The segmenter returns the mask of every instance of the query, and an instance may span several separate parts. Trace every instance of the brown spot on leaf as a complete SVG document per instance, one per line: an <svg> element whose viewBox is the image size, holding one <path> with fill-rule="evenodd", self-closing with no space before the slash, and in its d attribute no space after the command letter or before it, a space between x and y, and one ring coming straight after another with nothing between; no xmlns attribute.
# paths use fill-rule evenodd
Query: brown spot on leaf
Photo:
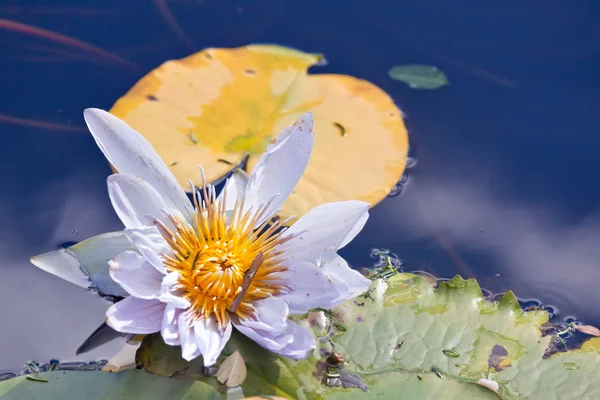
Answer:
<svg viewBox="0 0 600 400"><path fill-rule="evenodd" d="M510 366L510 364L506 365L502 365L505 357L508 356L508 352L503 346L496 344L492 349L492 351L488 360L488 368L492 368L498 372L503 370L506 366Z"/></svg>

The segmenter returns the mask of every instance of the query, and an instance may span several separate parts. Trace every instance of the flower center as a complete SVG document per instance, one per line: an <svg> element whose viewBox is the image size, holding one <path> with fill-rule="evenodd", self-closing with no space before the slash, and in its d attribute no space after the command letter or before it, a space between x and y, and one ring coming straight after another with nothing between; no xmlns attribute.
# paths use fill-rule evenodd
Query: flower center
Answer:
<svg viewBox="0 0 600 400"><path fill-rule="evenodd" d="M283 231L277 231L279 227L277 222L268 227L268 222L260 223L270 208L270 202L257 210L244 212L244 200L237 200L232 214L225 211L226 194L217 200L213 186L209 185L203 188L204 194L201 206L194 193L195 219L193 226L175 214L168 217L176 229L173 231L160 221L154 221L173 252L173 256L163 256L164 265L169 272L179 272L177 289L191 304L188 313L189 317L195 320L215 315L222 328L229 322L229 316L232 312L242 319L255 318L255 311L250 302L279 294L285 288L276 276L287 269L281 265L281 252L277 251L277 246L290 238L282 236Z"/></svg>

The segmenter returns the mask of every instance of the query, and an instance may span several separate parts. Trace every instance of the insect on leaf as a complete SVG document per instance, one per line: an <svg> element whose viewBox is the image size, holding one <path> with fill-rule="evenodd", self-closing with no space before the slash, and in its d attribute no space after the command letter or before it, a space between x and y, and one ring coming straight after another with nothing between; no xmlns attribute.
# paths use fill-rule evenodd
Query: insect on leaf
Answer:
<svg viewBox="0 0 600 400"><path fill-rule="evenodd" d="M233 387L241 385L245 380L247 376L247 371L245 363L240 353L237 350L224 360L217 373L217 380L229 387Z"/></svg>

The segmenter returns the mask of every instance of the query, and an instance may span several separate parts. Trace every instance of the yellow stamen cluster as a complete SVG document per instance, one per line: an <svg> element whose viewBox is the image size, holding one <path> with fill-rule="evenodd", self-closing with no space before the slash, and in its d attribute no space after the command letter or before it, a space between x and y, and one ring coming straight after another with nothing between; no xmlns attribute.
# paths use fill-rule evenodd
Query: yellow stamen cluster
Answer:
<svg viewBox="0 0 600 400"><path fill-rule="evenodd" d="M218 200L213 186L203 185L203 202L199 204L197 194L194 195L195 215L194 227L175 214L168 217L175 227L174 232L157 219L156 224L167 242L173 251L173 256L163 256L164 265L169 272L175 271L179 273L178 289L182 292L181 296L190 302L191 306L188 310L188 316L194 320L207 318L213 313L222 328L229 322L229 313L233 313L242 319L254 318L255 314L250 302L279 294L284 288L278 279L277 274L287 269L281 265L281 253L276 247L290 237L283 237L277 223L268 226L268 221L259 224L269 211L271 201L257 210L244 211L244 199L238 200L231 215L225 211L226 193ZM255 258L262 261L252 276L249 270ZM236 305L232 307L237 296L241 296Z"/></svg>

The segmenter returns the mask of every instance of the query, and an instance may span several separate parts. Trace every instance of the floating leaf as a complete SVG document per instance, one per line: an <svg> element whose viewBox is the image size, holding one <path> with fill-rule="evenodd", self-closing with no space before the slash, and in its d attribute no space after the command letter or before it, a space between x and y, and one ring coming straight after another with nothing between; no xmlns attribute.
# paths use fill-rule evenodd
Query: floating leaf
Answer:
<svg viewBox="0 0 600 400"><path fill-rule="evenodd" d="M448 80L444 73L434 66L413 64L411 65L395 66L388 71L389 76L393 79L402 81L414 89L426 89L433 90L449 84Z"/></svg>
<svg viewBox="0 0 600 400"><path fill-rule="evenodd" d="M584 343L581 349L557 353L544 360L543 356L551 338L541 335L540 327L549 320L546 311L522 311L514 295L509 291L498 303L484 300L477 282L456 277L434 289L420 276L409 274L397 274L386 281L378 280L373 283L371 296L352 300L322 314L329 320L323 330L322 315L295 319L302 325L319 327L318 347L309 359L296 361L281 357L269 352L235 331L216 365L222 364L228 355L239 351L247 366L247 378L237 389L245 396L273 396L312 399L396 398L399 392L410 399L499 399L537 399L556 398L565 399L600 398L600 382L596 378L600 372L600 338L594 338ZM137 369L112 374L86 372L76 378L63 372L39 373L40 378L50 381L44 385L17 378L0 383L0 393L9 398L63 397L84 398L192 398L218 398L218 377L204 375L201 356L189 363L181 358L181 348L165 345L158 333L145 337L136 358L137 364L148 371L178 379L152 377ZM344 372L348 386L368 387L368 395L354 387L328 386L326 381L332 377L326 363L327 358L340 368L339 379ZM443 349L453 349L460 357L447 357ZM347 330L336 330L334 320L343 323ZM494 365L504 366L497 372Z"/></svg>
<svg viewBox="0 0 600 400"><path fill-rule="evenodd" d="M505 399L534 399L557 398L563 399L600 398L600 382L595 378L600 372L600 342L594 337L577 350L555 354L546 359L542 358L551 338L541 334L540 327L548 321L548 313L542 310L523 311L513 293L509 292L498 302L489 302L484 298L475 280L464 280L457 276L434 289L421 276L400 273L385 281L374 281L369 296L351 300L332 310L308 316L299 322L316 329L319 345L313 357L299 362L283 358L267 352L247 339L234 334L225 349L226 354L238 350L243 356L248 369L248 378L241 387L246 395L264 394L308 398L360 398L365 395L355 388L329 387L326 380L331 377L325 360L334 359L344 363L342 371L350 373L368 386L370 397L397 395L401 391L408 398L422 399L447 398L498 398L499 393ZM179 357L180 350L153 339L141 345L139 363L151 371L167 375L173 373L170 368L152 369L155 359ZM494 391L495 385L482 385L482 381L498 383L498 395ZM334 322L343 323L345 330L336 330ZM202 363L196 360L189 365L192 370ZM323 315L329 320L323 333ZM447 357L449 348L459 357Z"/></svg>
<svg viewBox="0 0 600 400"><path fill-rule="evenodd" d="M281 216L301 216L313 207L326 202L356 199L375 204L387 196L402 175L407 160L408 138L401 112L385 92L370 82L345 75L330 74L308 75L307 69L323 60L321 55L305 53L284 47L268 45L252 45L233 49L210 48L180 60L168 61L141 79L130 91L117 101L110 111L124 120L149 140L184 188L189 189L188 178L198 184L201 180L198 164L203 166L208 180L213 181L225 175L247 154L249 172L255 166L258 158L281 129L292 124L303 112L312 111L315 122L315 146L305 174L282 208Z"/></svg>
<svg viewBox="0 0 600 400"><path fill-rule="evenodd" d="M590 335L598 337L599 335L600 337L600 330L597 328L593 326L589 325L583 325L575 324L574 327L577 331Z"/></svg>
<svg viewBox="0 0 600 400"><path fill-rule="evenodd" d="M178 399L222 399L217 386L204 382L185 381L152 375L143 371L133 370L128 370L116 373L81 371L57 371L40 373L38 378L47 381L47 383L34 382L22 376L0 382L0 395L3 400L38 399L86 399L90 400L103 399L133 400L140 399L151 400Z"/></svg>
<svg viewBox="0 0 600 400"><path fill-rule="evenodd" d="M247 370L243 359L238 350L236 350L221 363L217 375L217 380L229 387L233 387L238 386L244 382L247 376Z"/></svg>

